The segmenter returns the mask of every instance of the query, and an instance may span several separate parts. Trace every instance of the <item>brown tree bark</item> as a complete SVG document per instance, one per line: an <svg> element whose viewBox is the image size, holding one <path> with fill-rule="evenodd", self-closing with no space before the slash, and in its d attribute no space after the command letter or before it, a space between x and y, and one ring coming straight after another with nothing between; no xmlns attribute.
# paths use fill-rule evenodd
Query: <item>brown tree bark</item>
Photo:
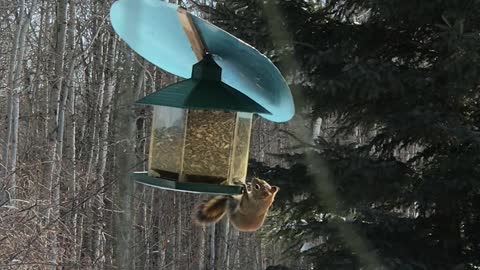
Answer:
<svg viewBox="0 0 480 270"><path fill-rule="evenodd" d="M0 188L4 197L7 195L2 191L8 191L10 199L15 200L17 187L16 178L18 146L18 137L19 123L21 80L22 74L22 65L26 48L25 43L32 12L36 7L36 0L32 1L30 7L30 11L27 15L26 10L25 0L21 0L19 4L19 14L18 23L16 26L14 41L12 47L7 85L7 121L3 149L3 157L2 176L4 180Z"/></svg>
<svg viewBox="0 0 480 270"><path fill-rule="evenodd" d="M49 221L54 229L49 233L50 249L49 257L52 264L51 269L55 269L57 264L59 263L58 222L60 219L60 185L61 169L63 153L63 149L64 129L65 125L64 118L68 91L63 87L64 81L64 63L67 16L67 0L58 0L56 9L57 11L56 17L55 52L55 78L54 91L57 97L56 103L57 110L54 136L52 139L52 161L49 178L50 180L49 186L50 198Z"/></svg>
<svg viewBox="0 0 480 270"><path fill-rule="evenodd" d="M103 215L105 204L104 202L105 198L105 183L104 176L106 167L108 146L109 145L108 138L109 133L112 98L115 87L115 75L114 68L116 52L116 44L117 40L113 35L108 38L108 44L105 74L105 85L106 85L103 98L99 134L99 160L96 174L97 176L97 189L102 191L97 193L96 206L98 210L98 220L97 229L95 237L95 256L98 261L98 269L103 269L103 264L105 263L104 250L105 245L104 226L106 222Z"/></svg>

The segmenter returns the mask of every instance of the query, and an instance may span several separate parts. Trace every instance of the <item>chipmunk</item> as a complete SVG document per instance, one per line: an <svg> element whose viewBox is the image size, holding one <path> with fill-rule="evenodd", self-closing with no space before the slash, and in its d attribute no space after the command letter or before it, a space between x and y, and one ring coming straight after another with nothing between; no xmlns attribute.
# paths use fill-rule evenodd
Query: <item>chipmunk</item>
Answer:
<svg viewBox="0 0 480 270"><path fill-rule="evenodd" d="M193 218L197 224L204 225L218 222L227 212L231 223L234 227L240 231L255 231L263 225L266 215L274 200L275 195L279 190L279 186L271 186L265 181L258 178L253 178L250 185L243 184L244 188L243 194L232 196L217 196L203 202L195 209Z"/></svg>

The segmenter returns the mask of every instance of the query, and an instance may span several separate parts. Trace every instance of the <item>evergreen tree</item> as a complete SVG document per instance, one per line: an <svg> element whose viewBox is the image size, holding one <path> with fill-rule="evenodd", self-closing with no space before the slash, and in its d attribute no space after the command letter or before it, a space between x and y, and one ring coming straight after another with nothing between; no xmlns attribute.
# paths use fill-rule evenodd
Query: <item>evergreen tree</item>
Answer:
<svg viewBox="0 0 480 270"><path fill-rule="evenodd" d="M335 119L336 131L331 137L319 137L315 145L303 154L288 156L294 164L291 169L267 168L255 163L253 173L278 182L282 189L277 200L283 201L282 227L272 227L281 235L289 237L292 249L321 269L370 269L382 266L388 269L469 269L480 264L480 187L480 0L428 1L398 0L386 1L334 0L322 5L298 0L280 1L230 0L218 2L211 15L214 23L255 46L272 58L285 75L295 77L290 83L296 97L304 97L308 104L300 102L300 106L311 106L311 118ZM365 131L366 140L361 143L341 139L359 130ZM289 39L274 29L279 25L287 30ZM296 59L295 65L287 59Z"/></svg>

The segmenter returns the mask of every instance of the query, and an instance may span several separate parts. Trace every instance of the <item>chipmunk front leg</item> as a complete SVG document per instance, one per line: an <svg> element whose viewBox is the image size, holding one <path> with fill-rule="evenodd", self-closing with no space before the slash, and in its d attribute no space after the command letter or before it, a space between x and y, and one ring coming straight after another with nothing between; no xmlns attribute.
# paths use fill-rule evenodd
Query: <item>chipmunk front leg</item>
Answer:
<svg viewBox="0 0 480 270"><path fill-rule="evenodd" d="M233 178L235 179L232 179L232 183L235 185L241 185L244 183L237 178ZM223 181L219 184L222 185L228 185L229 183L228 179L227 179Z"/></svg>
<svg viewBox="0 0 480 270"><path fill-rule="evenodd" d="M234 178L233 180L232 178L232 184L235 185L242 186L244 190L248 190L249 186L249 183L245 183L239 179L238 178ZM228 185L229 183L228 184L228 179L220 183L220 185Z"/></svg>

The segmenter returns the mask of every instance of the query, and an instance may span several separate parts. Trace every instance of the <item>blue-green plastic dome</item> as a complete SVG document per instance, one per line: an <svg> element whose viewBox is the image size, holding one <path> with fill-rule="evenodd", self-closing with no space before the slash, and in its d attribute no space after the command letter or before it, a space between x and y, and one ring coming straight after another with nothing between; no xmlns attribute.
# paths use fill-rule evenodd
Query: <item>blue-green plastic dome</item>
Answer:
<svg viewBox="0 0 480 270"><path fill-rule="evenodd" d="M280 72L269 59L251 46L212 24L202 19L192 15L192 20L207 50L222 69L222 76L221 81L252 99L272 114L259 113L262 117L275 122L282 122L290 120L294 114L294 108L293 99L289 88ZM153 64L175 75L185 78L191 78L192 68L198 61L183 30L177 14L178 6L157 0L119 0L112 5L110 16L113 27L120 37L135 51Z"/></svg>

